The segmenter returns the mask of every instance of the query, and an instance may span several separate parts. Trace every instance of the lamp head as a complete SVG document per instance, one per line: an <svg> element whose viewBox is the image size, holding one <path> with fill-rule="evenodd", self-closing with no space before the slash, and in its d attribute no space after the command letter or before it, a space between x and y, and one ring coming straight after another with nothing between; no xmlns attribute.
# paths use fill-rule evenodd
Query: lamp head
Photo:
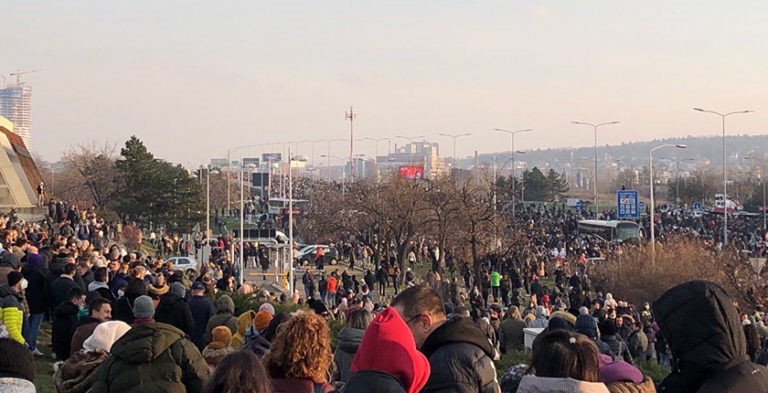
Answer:
<svg viewBox="0 0 768 393"><path fill-rule="evenodd" d="M685 144L676 144L675 147L678 148L687 148L687 145Z"/></svg>

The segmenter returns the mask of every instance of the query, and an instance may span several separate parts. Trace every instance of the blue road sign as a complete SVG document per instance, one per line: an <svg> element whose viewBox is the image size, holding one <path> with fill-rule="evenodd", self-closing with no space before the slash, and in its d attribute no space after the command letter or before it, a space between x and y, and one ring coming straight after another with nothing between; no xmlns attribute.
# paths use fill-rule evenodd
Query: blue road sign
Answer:
<svg viewBox="0 0 768 393"><path fill-rule="evenodd" d="M693 205L693 209L696 210L701 210L702 208L702 204L699 202L695 202Z"/></svg>
<svg viewBox="0 0 768 393"><path fill-rule="evenodd" d="M638 218L639 214L639 209L638 192L633 190L621 190L617 192L617 218Z"/></svg>
<svg viewBox="0 0 768 393"><path fill-rule="evenodd" d="M645 209L645 205L644 202L640 201L639 203L638 201L638 207L639 211L643 211Z"/></svg>
<svg viewBox="0 0 768 393"><path fill-rule="evenodd" d="M577 209L581 209L582 207L582 203L579 199L579 201L577 201L575 206Z"/></svg>

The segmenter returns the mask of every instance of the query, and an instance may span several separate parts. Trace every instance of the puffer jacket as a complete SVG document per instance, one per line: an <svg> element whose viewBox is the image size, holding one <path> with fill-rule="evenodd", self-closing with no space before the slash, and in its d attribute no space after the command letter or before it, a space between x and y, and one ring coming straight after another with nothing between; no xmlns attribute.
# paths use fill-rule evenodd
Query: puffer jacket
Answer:
<svg viewBox="0 0 768 393"><path fill-rule="evenodd" d="M746 341L737 311L733 305L730 297L719 285L706 281L692 281L673 288L664 293L653 305L654 318L672 353L673 372L660 384L659 392L692 393L731 393L768 392L768 368L750 362L746 352Z"/></svg>
<svg viewBox="0 0 768 393"><path fill-rule="evenodd" d="M460 393L499 393L500 389L497 380L496 370L492 358L495 354L493 347L485 335L470 318L456 317L445 322L431 333L425 341L420 350L429 359L431 374L427 383L421 392Z"/></svg>
<svg viewBox="0 0 768 393"><path fill-rule="evenodd" d="M23 317L24 319L23 311L15 307L0 308L0 314L8 332L10 338L24 345L25 340L22 335Z"/></svg>
<svg viewBox="0 0 768 393"><path fill-rule="evenodd" d="M252 325L256 312L252 310L248 310L240 315L237 320L236 327L236 331L233 336L231 345L233 349L238 350L243 346L246 332Z"/></svg>
<svg viewBox="0 0 768 393"><path fill-rule="evenodd" d="M237 332L237 318L233 316L235 310L234 301L227 295L225 295L216 300L217 313L208 320L204 337L206 343L211 342L211 335L212 329L218 326L224 326L228 327L233 335Z"/></svg>
<svg viewBox="0 0 768 393"><path fill-rule="evenodd" d="M365 333L363 329L344 328L339 332L337 344L334 353L334 362L336 366L336 370L334 374L334 380L344 382L348 382L351 376L350 368L356 353Z"/></svg>
<svg viewBox="0 0 768 393"><path fill-rule="evenodd" d="M148 322L134 327L113 344L111 355L98 367L96 380L91 393L162 393L198 393L202 392L209 375L209 369L195 345L185 338L182 331L166 323Z"/></svg>
<svg viewBox="0 0 768 393"><path fill-rule="evenodd" d="M100 364L107 358L108 354L103 351L90 352L82 351L76 352L57 369L54 375L54 383L57 393L86 393L93 385L96 375L95 371Z"/></svg>

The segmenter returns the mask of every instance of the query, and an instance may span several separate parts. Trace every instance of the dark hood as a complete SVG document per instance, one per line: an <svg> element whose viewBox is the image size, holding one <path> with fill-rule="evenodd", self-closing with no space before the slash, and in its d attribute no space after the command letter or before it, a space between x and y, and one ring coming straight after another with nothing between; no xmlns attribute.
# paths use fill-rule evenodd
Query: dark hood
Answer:
<svg viewBox="0 0 768 393"><path fill-rule="evenodd" d="M655 319L672 352L675 372L666 380L664 384L673 384L675 390L685 391L677 387L680 384L688 386L698 386L710 373L720 371L747 360L746 351L746 340L738 314L728 294L718 285L707 281L692 281L673 288L664 293L653 305Z"/></svg>
<svg viewBox="0 0 768 393"><path fill-rule="evenodd" d="M471 318L459 317L454 317L444 323L429 335L420 349L428 358L442 346L453 343L469 343L475 345L484 351L489 357L493 358L495 354L494 348L483 331L475 324Z"/></svg>
<svg viewBox="0 0 768 393"><path fill-rule="evenodd" d="M597 338L597 325L593 317L589 315L579 315L576 320L574 328L575 331L581 334L583 334L592 339Z"/></svg>
<svg viewBox="0 0 768 393"><path fill-rule="evenodd" d="M337 348L343 351L351 354L355 354L362 340L366 330L350 328L344 328L339 332L338 337Z"/></svg>
<svg viewBox="0 0 768 393"><path fill-rule="evenodd" d="M52 311L55 317L69 318L70 316L78 314L80 308L69 301L63 301Z"/></svg>
<svg viewBox="0 0 768 393"><path fill-rule="evenodd" d="M148 323L142 323L132 328L112 346L112 355L128 363L134 364L149 363L160 355L173 344L184 337L184 333L180 330L170 325L163 323L150 322Z"/></svg>

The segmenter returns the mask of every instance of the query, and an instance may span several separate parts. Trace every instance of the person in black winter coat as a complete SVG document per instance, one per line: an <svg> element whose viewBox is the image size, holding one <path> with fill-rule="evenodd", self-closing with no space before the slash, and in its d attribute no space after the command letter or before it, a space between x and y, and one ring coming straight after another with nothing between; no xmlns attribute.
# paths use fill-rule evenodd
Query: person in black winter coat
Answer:
<svg viewBox="0 0 768 393"><path fill-rule="evenodd" d="M667 290L653 305L653 314L662 334L666 339L672 354L672 373L660 384L660 391L687 393L737 393L768 392L768 369L751 362L747 356L746 341L738 313L732 303L730 296L717 284L705 281L692 281Z"/></svg>
<svg viewBox="0 0 768 393"><path fill-rule="evenodd" d="M73 335L78 325L78 314L81 308L85 303L85 294L79 287L73 287L68 294L65 301L61 302L53 311L52 336L52 343L53 351L57 359L63 361L69 357L71 341Z"/></svg>
<svg viewBox="0 0 768 393"><path fill-rule="evenodd" d="M51 305L54 310L60 303L65 301L70 290L77 285L74 280L74 276L76 268L74 264L67 264L62 269L62 273L54 280L52 282L50 286L51 298Z"/></svg>
<svg viewBox="0 0 768 393"><path fill-rule="evenodd" d="M26 338L27 342L31 351L37 353L37 338L39 330L45 314L50 308L50 286L47 269L45 268L44 257L39 254L27 254L27 261L22 267L22 273L28 284L25 294L29 308L29 331Z"/></svg>
<svg viewBox="0 0 768 393"><path fill-rule="evenodd" d="M447 320L443 303L438 293L433 289L422 286L415 286L405 290L393 300L392 305L411 330L418 348L429 360L431 373L426 385L420 392L500 393L500 389L493 360L495 350L483 331L470 318L458 317Z"/></svg>
<svg viewBox="0 0 768 393"><path fill-rule="evenodd" d="M190 336L190 340L202 351L206 345L204 336L208 321L212 317L216 314L216 308L212 302L207 298L203 296L205 290L205 286L201 281L197 281L192 285L191 296L187 303L190 309L195 325L195 330Z"/></svg>
<svg viewBox="0 0 768 393"><path fill-rule="evenodd" d="M171 289L166 293L161 296L155 312L155 318L156 322L160 322L167 323L176 327L191 336L195 331L195 323L189 306L184 298L186 289L183 284L176 282L171 285Z"/></svg>
<svg viewBox="0 0 768 393"><path fill-rule="evenodd" d="M622 360L634 366L633 358L627 345L618 334L618 328L613 320L609 319L601 320L598 325L600 332L600 339L611 348L611 356L616 360Z"/></svg>

